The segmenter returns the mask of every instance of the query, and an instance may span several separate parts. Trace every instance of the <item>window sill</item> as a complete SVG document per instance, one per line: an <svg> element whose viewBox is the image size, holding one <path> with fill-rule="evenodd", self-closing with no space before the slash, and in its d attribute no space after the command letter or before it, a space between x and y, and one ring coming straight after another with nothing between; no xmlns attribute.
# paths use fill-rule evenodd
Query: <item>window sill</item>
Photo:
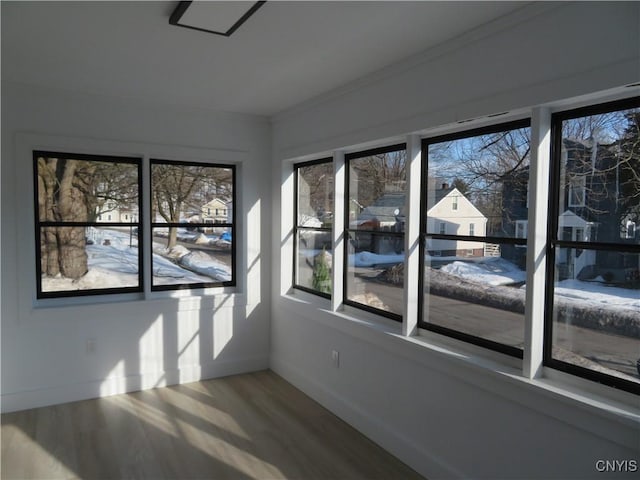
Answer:
<svg viewBox="0 0 640 480"><path fill-rule="evenodd" d="M47 318L47 312L52 309L61 310L66 309L73 310L73 315L82 315L85 309L88 316L95 316L99 312L106 309L113 312L130 312L140 308L157 307L180 312L223 307L242 307L247 306L247 299L245 293L238 293L234 287L221 287L204 289L161 291L163 292L133 293L76 297L52 298L35 300L27 313L30 318L39 317ZM22 318L28 315L21 315Z"/></svg>

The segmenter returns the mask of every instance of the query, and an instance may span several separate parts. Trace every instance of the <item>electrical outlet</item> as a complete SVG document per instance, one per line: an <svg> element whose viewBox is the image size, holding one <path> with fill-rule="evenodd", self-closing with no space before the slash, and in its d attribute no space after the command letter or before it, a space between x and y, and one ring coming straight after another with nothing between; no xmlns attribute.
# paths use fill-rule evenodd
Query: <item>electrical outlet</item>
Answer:
<svg viewBox="0 0 640 480"><path fill-rule="evenodd" d="M337 350L333 350L331 353L331 358L333 365L335 368L339 368L339 353Z"/></svg>
<svg viewBox="0 0 640 480"><path fill-rule="evenodd" d="M88 339L86 342L86 353L89 354L94 354L96 351L96 340L94 339Z"/></svg>

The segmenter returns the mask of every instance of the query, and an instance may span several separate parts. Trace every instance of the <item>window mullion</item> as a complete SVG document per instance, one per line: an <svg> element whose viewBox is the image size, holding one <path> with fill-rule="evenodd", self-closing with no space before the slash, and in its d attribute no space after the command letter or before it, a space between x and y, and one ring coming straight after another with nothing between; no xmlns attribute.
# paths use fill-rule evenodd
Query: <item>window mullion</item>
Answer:
<svg viewBox="0 0 640 480"><path fill-rule="evenodd" d="M551 115L548 108L539 107L534 109L532 113L531 130L530 193L528 215L528 240L526 266L527 275L526 286L524 348L523 375L528 378L534 378L540 375L542 370L543 354L545 287L546 257L547 223L548 217L547 212L549 193L549 175L551 159Z"/></svg>
<svg viewBox="0 0 640 480"><path fill-rule="evenodd" d="M420 209L421 151L421 139L416 135L408 135L407 140L407 176L405 206L405 265L403 297L404 302L403 323L403 335L412 336L417 334L418 322L419 289L420 255Z"/></svg>
<svg viewBox="0 0 640 480"><path fill-rule="evenodd" d="M344 271L345 233L343 229L345 222L345 192L346 170L344 152L340 151L336 151L333 155L334 179L334 205L332 231L333 254L332 269L332 311L336 311L342 306L344 294Z"/></svg>
<svg viewBox="0 0 640 480"><path fill-rule="evenodd" d="M153 240L151 222L153 221L151 213L151 190L150 159L148 155L145 155L142 160L142 185L140 214L142 222L142 230L143 234L142 238L146 241L139 242L139 246L142 250L143 266L144 269L142 277L143 283L143 290L145 298L149 297L151 293L152 273L153 269L152 260L152 246Z"/></svg>

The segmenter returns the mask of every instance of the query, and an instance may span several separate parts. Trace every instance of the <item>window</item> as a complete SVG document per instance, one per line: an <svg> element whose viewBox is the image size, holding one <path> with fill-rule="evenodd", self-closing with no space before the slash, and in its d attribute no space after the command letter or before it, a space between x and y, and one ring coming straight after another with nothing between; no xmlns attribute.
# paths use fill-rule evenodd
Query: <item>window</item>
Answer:
<svg viewBox="0 0 640 480"><path fill-rule="evenodd" d="M637 231L640 208L640 97L553 114L540 119L540 127L552 121L550 178L540 178L547 165L538 166L539 185L549 185L549 203L533 216L537 224L529 226L530 126L529 119L423 139L420 211L420 273L406 280L411 289L419 282L418 327L517 358L524 358L529 342L545 351L539 365L522 363L528 374L542 366L549 367L635 393L640 393L639 359L640 351L640 244ZM346 154L343 238L345 242L343 273L344 304L400 321L411 296L405 294L405 250L406 157L405 144ZM332 200L329 186L333 181L331 159L295 165L296 202L294 287L329 297L320 284L330 284L331 252ZM544 339L525 335L525 294L538 287L534 297L544 294L544 304L530 306L535 324L544 315ZM532 272L533 285L527 285L526 261L528 238L536 230L535 246L546 247L546 268ZM329 272L321 265L317 258L322 251ZM328 281L316 283L318 275Z"/></svg>
<svg viewBox="0 0 640 480"><path fill-rule="evenodd" d="M235 245L234 218L215 222L215 227L203 217L210 211L210 202L222 203L232 210L235 203L235 167L227 165L215 165L151 159L151 225L153 248L152 276L151 289L159 290L235 285Z"/></svg>
<svg viewBox="0 0 640 480"><path fill-rule="evenodd" d="M636 223L632 221L627 221L626 224L626 228L625 237L628 239L634 239L636 235Z"/></svg>
<svg viewBox="0 0 640 480"><path fill-rule="evenodd" d="M585 205L586 175L571 175L569 181L568 198L570 207L580 207Z"/></svg>
<svg viewBox="0 0 640 480"><path fill-rule="evenodd" d="M550 235L547 256L547 279L545 363L551 367L630 391L640 392L638 372L640 310L638 304L640 296L640 245L620 237L620 225L626 225L626 219L640 211L640 141L640 97L553 114L553 184L550 208Z"/></svg>
<svg viewBox="0 0 640 480"><path fill-rule="evenodd" d="M332 159L323 159L316 161L302 163L294 165L295 177L295 209L294 232L295 241L294 254L294 275L293 284L295 288L326 297L330 297L332 289L332 233L334 200L333 193L333 166Z"/></svg>
<svg viewBox="0 0 640 480"><path fill-rule="evenodd" d="M345 304L384 315L395 320L401 321L403 309L404 236L405 217L404 213L406 181L405 176L406 152L404 144L346 155L346 160L345 237Z"/></svg>
<svg viewBox="0 0 640 480"><path fill-rule="evenodd" d="M143 276L150 273L150 285L153 290L234 285L234 264L233 221L206 229L203 222L204 205L210 200L205 193L213 182L219 187L219 199L232 208L234 191L234 167L151 160L151 237L146 245L152 251L152 261L146 272L142 265L142 251L145 246L140 201L142 188L141 159L133 158L34 151L36 227L37 298L45 298L135 292L143 290Z"/></svg>
<svg viewBox="0 0 640 480"><path fill-rule="evenodd" d="M101 211L125 209L136 212L136 217L140 219L141 164L139 159L133 158L71 154L54 152L33 151L35 190L37 298L44 298L142 291L142 256L139 251L139 241L140 223L112 221L103 221Z"/></svg>
<svg viewBox="0 0 640 480"><path fill-rule="evenodd" d="M518 357L523 357L525 291L523 287L526 279L526 235L518 236L518 226L526 225L527 212L526 199L529 176L529 120L515 122L423 140L422 223L422 285L423 299L421 303L419 325L424 328ZM445 205L452 194L464 198L464 207L454 214ZM469 235L459 233L462 218L469 222ZM453 192L447 185L457 185Z"/></svg>

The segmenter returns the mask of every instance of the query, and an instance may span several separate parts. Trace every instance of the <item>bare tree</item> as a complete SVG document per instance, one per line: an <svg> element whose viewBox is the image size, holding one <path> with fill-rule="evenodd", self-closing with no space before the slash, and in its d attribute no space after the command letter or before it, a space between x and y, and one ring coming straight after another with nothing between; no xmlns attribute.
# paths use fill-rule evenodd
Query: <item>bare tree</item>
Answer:
<svg viewBox="0 0 640 480"><path fill-rule="evenodd" d="M530 148L529 132L528 128L521 128L429 145L428 158L429 176L434 179L431 184L445 183L449 185L455 184L465 189L463 193L488 219L487 234L499 235L514 218L514 212L505 208L505 194L526 197Z"/></svg>
<svg viewBox="0 0 640 480"><path fill-rule="evenodd" d="M180 223L183 215L189 211L199 212L202 205L211 197L215 196L227 202L231 199L232 190L231 170L207 166L168 164L157 163L152 166L152 188L154 212L161 216L168 223L173 224ZM171 248L177 244L177 225L169 226L169 234L167 242L167 248Z"/></svg>
<svg viewBox="0 0 640 480"><path fill-rule="evenodd" d="M636 222L640 220L640 109L635 109L594 115L563 121L563 160L561 176L561 187L570 195L577 190L584 200L578 208L579 214L589 221L600 223L604 221L612 226L617 225L623 230L627 228L624 219Z"/></svg>
<svg viewBox="0 0 640 480"><path fill-rule="evenodd" d="M350 190L352 194L356 194L358 198L351 198L351 202L357 202L358 207L371 205L386 192L404 192L406 181L406 150L399 150L386 153L374 155L355 160L351 163L352 172L350 182Z"/></svg>
<svg viewBox="0 0 640 480"><path fill-rule="evenodd" d="M97 221L100 215L125 208L138 209L139 199L139 190L137 170L137 165L128 163L108 162L91 162L92 170L80 169L77 173L75 183L76 187L84 194L87 209L88 221L93 222Z"/></svg>

